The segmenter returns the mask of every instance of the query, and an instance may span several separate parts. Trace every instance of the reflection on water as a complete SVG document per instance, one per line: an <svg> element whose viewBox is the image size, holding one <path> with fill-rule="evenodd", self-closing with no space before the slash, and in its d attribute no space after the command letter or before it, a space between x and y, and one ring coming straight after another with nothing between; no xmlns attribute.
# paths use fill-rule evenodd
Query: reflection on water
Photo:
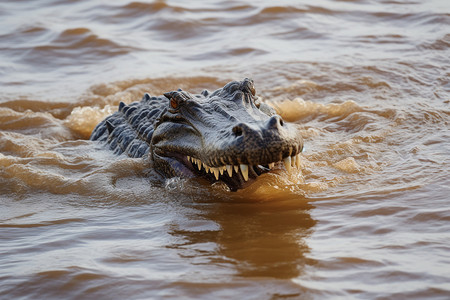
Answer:
<svg viewBox="0 0 450 300"><path fill-rule="evenodd" d="M238 276L249 277L271 277L281 279L295 278L303 273L303 267L308 260L305 255L310 251L303 238L310 235L312 227L315 223L308 212L311 206L305 203L292 202L292 200L281 203L267 203L259 205L255 208L255 203L220 203L216 205L200 205L191 216L189 221L180 225L174 225L170 233L182 239L182 243L175 246L179 249L184 250L180 254L195 259L200 264L232 264Z"/></svg>
<svg viewBox="0 0 450 300"><path fill-rule="evenodd" d="M0 2L0 254L0 298L47 298L190 298L194 299L403 298L414 299L449 298L450 204L449 200L450 114L448 1L348 1L322 0L312 3L301 1L220 2L152 1L80 1L42 0ZM115 156L101 145L87 139L98 121L115 111L120 101L131 103L147 92L155 96L179 88L196 93L219 88L231 80L241 80L247 76L254 79L258 96L276 109L286 121L300 123L305 145L300 168L288 173L281 169L261 176L249 188L230 194L219 184L212 185L199 179L164 179L154 172L148 160Z"/></svg>

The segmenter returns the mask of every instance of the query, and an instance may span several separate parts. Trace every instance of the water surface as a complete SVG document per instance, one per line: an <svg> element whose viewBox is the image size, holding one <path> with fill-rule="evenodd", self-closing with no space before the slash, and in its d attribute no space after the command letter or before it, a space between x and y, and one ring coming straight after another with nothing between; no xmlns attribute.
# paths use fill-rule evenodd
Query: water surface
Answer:
<svg viewBox="0 0 450 300"><path fill-rule="evenodd" d="M447 1L251 1L156 1L152 2L47 0L1 2L0 10L0 299L64 298L133 299L149 298L234 299L394 299L446 299L450 297L450 173L450 95L450 6ZM289 173L283 170L264 175L248 189L234 193L199 180L161 179L144 160L115 156L99 144L88 140L92 128L103 118L117 109L118 102L138 101L146 91L155 96L179 88L194 92L217 89L229 81L253 77L258 95L278 110L285 120L300 124L305 143L301 167Z"/></svg>

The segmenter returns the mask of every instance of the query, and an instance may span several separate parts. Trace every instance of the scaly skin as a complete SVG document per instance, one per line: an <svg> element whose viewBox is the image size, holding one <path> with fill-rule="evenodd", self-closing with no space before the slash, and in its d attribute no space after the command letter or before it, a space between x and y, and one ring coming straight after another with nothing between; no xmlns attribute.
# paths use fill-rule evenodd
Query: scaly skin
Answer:
<svg viewBox="0 0 450 300"><path fill-rule="evenodd" d="M263 103L256 97L252 79L246 79L240 82L233 81L212 93L205 91L195 96L180 90L167 93L160 97L150 97L147 93L141 101L126 105L121 102L118 111L98 124L92 133L91 139L106 142L111 150L118 154L124 153L132 157L147 157L151 160L156 171L168 178L177 176L182 177L203 177L213 182L219 180L225 183L234 191L244 187L263 173L270 171L276 163L283 162L287 170L301 162L298 155L303 150L303 141L295 125L284 122L271 107Z"/></svg>

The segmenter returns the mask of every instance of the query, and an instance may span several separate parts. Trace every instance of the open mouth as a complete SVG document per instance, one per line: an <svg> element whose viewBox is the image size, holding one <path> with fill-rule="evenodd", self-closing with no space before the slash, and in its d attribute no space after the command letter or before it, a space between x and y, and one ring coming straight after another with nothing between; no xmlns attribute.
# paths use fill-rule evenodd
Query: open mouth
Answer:
<svg viewBox="0 0 450 300"><path fill-rule="evenodd" d="M249 165L245 164L235 165L225 165L218 167L212 167L203 162L199 159L189 156L183 157L182 161L185 166L198 176L206 178L211 182L221 181L225 183L230 189L232 191L243 188L252 182L262 174L269 172L277 166L280 165L284 165L285 169L289 172L295 167L300 168L300 157L297 153L297 155L288 156L279 161L269 163L262 165Z"/></svg>

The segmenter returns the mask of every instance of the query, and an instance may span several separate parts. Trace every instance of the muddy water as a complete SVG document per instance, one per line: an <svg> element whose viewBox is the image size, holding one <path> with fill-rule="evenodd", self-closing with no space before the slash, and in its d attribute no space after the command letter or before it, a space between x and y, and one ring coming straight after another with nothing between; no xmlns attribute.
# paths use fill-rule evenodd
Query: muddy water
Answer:
<svg viewBox="0 0 450 300"><path fill-rule="evenodd" d="M447 1L290 1L220 1L198 2L176 1L131 2L43 0L0 2L0 299L87 299L187 298L198 299L331 299L342 298L387 299L448 299L450 295L450 129L449 37L450 7ZM258 95L277 109L286 121L299 123L306 143L300 169L265 174L247 190L232 193L198 180L169 179L163 182L144 160L115 156L87 138L98 121L115 110L119 101L132 102L147 92L156 95L179 88L195 92L217 89L230 80L241 80L246 76L254 79Z"/></svg>

